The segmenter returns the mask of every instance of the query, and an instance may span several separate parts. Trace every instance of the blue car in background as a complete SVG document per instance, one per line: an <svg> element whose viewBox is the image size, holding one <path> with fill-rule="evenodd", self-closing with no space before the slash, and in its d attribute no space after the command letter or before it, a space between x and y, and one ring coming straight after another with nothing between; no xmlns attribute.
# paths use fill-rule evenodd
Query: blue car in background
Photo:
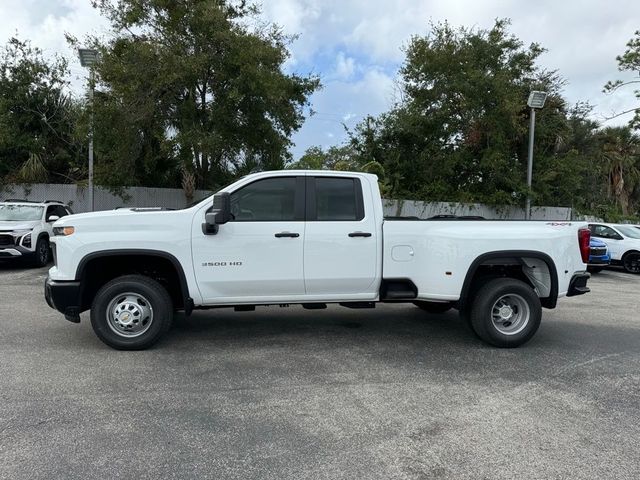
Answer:
<svg viewBox="0 0 640 480"><path fill-rule="evenodd" d="M589 263L587 269L589 272L598 273L610 264L611 258L609 253L607 244L600 239L592 237L590 240L590 252Z"/></svg>

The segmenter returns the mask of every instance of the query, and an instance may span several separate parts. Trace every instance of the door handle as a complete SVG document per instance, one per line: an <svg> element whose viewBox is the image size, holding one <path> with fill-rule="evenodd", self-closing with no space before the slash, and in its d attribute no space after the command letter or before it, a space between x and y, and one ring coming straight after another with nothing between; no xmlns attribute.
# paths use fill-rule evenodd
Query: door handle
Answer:
<svg viewBox="0 0 640 480"><path fill-rule="evenodd" d="M371 233L367 232L353 232L348 234L349 237L371 237L372 235Z"/></svg>
<svg viewBox="0 0 640 480"><path fill-rule="evenodd" d="M281 238L286 237L295 238L299 237L299 233L285 232L278 232L280 233L276 233L275 236L277 238Z"/></svg>

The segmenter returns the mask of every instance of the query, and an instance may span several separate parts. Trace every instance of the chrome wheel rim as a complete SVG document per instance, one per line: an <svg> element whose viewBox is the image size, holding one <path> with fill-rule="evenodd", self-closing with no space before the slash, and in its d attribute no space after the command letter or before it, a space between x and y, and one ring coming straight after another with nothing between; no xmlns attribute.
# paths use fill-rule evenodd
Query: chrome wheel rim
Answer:
<svg viewBox="0 0 640 480"><path fill-rule="evenodd" d="M149 301L143 296L137 293L131 292L127 292L114 297L109 303L106 310L107 318L107 322L111 330L118 335L123 337L130 338L137 337L145 333L151 327L153 320L153 310Z"/></svg>
<svg viewBox="0 0 640 480"><path fill-rule="evenodd" d="M635 273L640 273L640 255L633 254L626 257L624 264L625 268L628 272Z"/></svg>
<svg viewBox="0 0 640 480"><path fill-rule="evenodd" d="M505 335L514 335L519 333L526 327L529 322L530 316L530 309L528 304L522 296L515 294L502 295L497 299L492 308L491 315L494 328L499 332Z"/></svg>

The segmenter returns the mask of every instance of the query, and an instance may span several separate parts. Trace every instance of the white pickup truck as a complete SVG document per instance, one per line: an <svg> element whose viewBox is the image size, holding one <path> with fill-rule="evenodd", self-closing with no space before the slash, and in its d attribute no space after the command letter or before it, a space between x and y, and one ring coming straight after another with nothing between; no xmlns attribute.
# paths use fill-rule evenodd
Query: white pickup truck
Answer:
<svg viewBox="0 0 640 480"><path fill-rule="evenodd" d="M51 268L45 286L46 301L73 322L80 322L80 313L90 309L92 327L100 339L116 349L144 349L154 344L169 330L175 310L184 310L187 316L195 309L227 306L249 311L260 305L300 304L308 309L325 308L328 302L354 308L373 308L377 302L410 302L434 314L456 307L481 339L498 347L516 347L529 340L539 328L542 307L554 308L558 298L586 293L590 233L585 224L570 222L471 221L399 219L385 219L376 175L362 173L290 170L259 173L246 176L210 198L184 210L126 209L68 216L55 222L53 241L55 266Z"/></svg>

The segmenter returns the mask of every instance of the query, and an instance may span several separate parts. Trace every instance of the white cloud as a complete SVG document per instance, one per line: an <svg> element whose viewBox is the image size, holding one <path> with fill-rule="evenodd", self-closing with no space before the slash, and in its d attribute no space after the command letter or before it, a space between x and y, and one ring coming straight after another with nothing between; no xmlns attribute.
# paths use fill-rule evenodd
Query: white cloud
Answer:
<svg viewBox="0 0 640 480"><path fill-rule="evenodd" d="M345 56L344 52L339 52L336 58L336 62L335 73L336 77L342 79L349 79L354 75L355 71L355 61L353 58Z"/></svg>

